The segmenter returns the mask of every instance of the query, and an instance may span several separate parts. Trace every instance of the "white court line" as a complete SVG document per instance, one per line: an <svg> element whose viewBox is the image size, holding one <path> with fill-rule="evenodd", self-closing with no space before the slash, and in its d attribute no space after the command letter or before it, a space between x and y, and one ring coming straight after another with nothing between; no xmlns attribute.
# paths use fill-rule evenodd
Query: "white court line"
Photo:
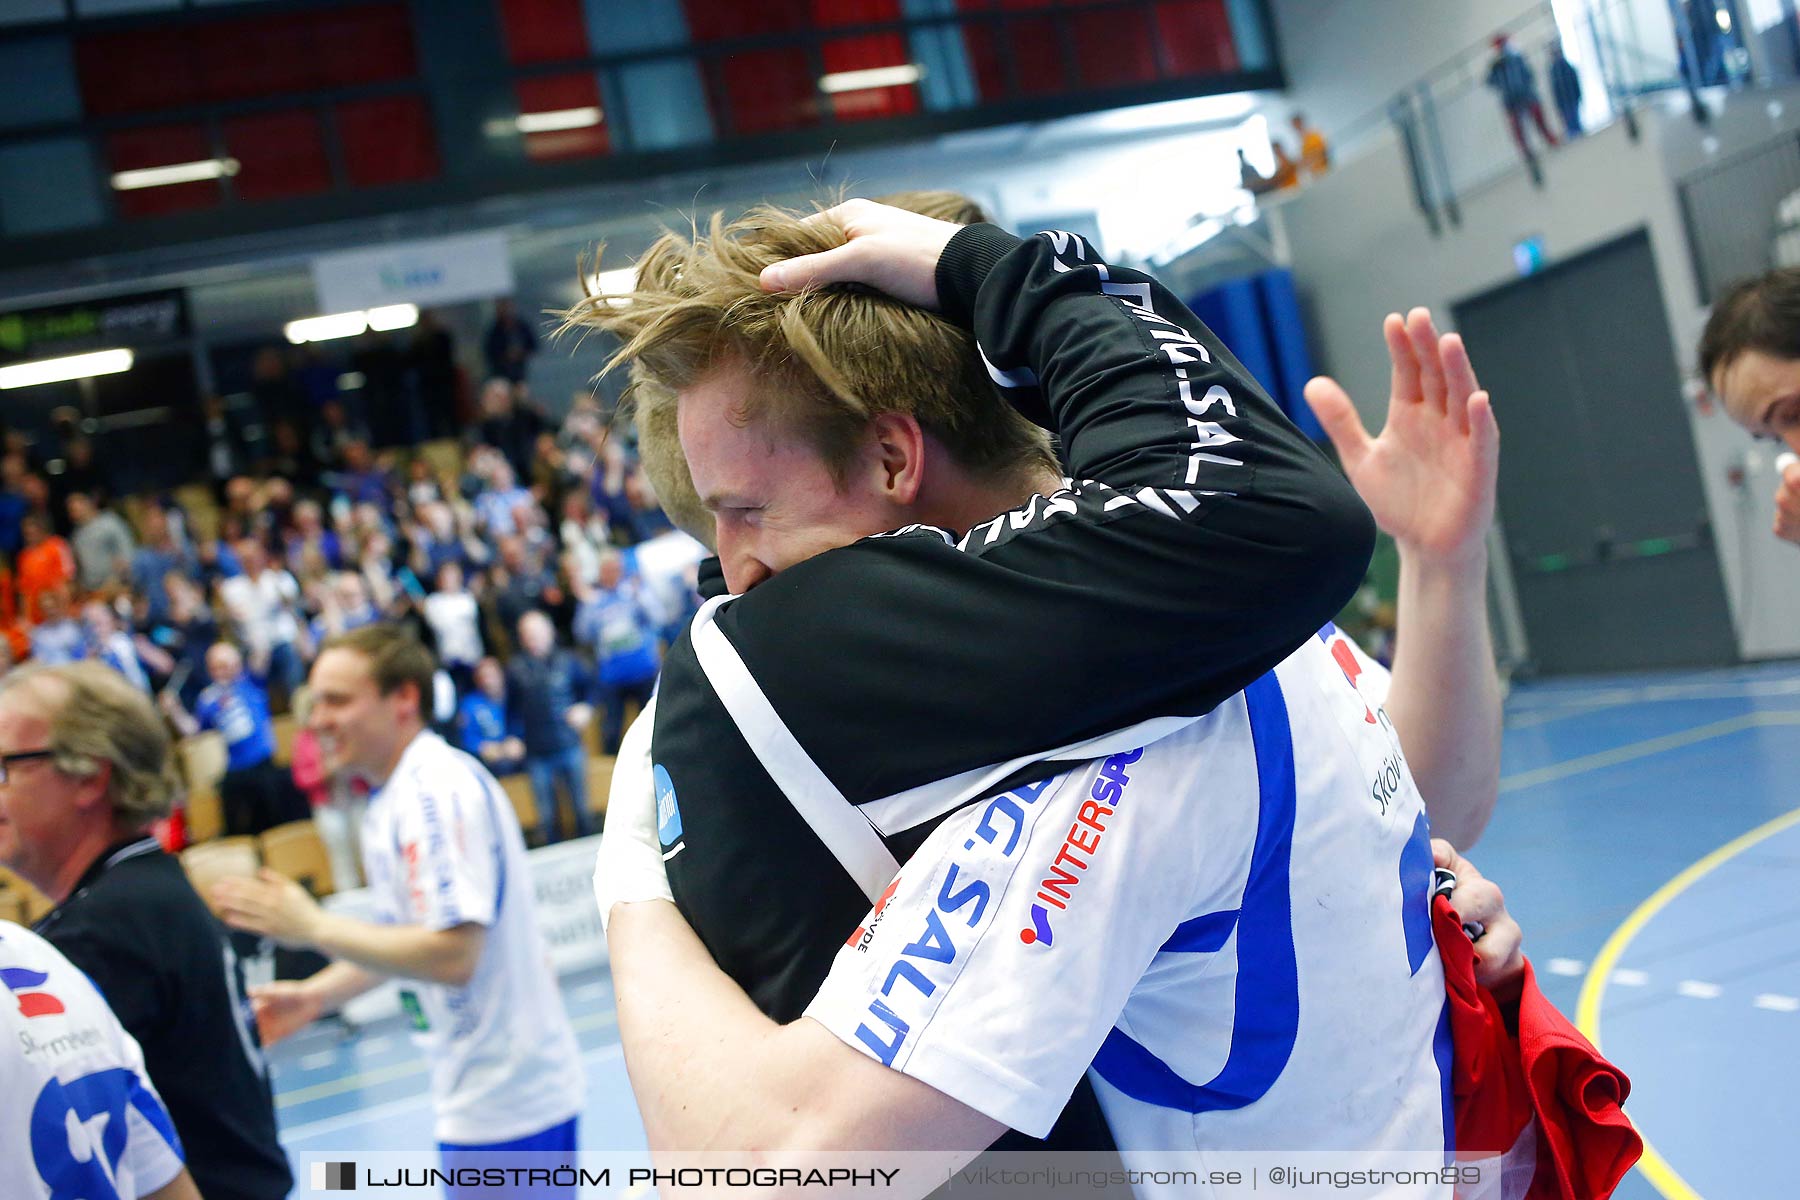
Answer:
<svg viewBox="0 0 1800 1200"><path fill-rule="evenodd" d="M1621 746L1515 774L1500 781L1499 791L1503 794L1643 758L1669 750L1678 749L1748 729L1787 725L1800 727L1800 711L1777 710L1752 713Z"/></svg>
<svg viewBox="0 0 1800 1200"><path fill-rule="evenodd" d="M283 1129L280 1136L284 1146L291 1140L314 1137L369 1123L420 1107L430 1108L432 1101L427 1093L398 1099L369 1108L357 1110ZM623 1046L615 1043L585 1052L582 1056L584 1062L598 1063L622 1056Z"/></svg>
<svg viewBox="0 0 1800 1200"><path fill-rule="evenodd" d="M1708 1000L1717 998L1722 994L1723 990L1721 986L1710 982L1691 980L1686 980L1677 985L1677 993L1685 997Z"/></svg>
<svg viewBox="0 0 1800 1200"><path fill-rule="evenodd" d="M1757 1008L1778 1012L1793 1012L1800 1011L1800 998L1780 994L1764 993L1755 997L1752 1004Z"/></svg>
<svg viewBox="0 0 1800 1200"><path fill-rule="evenodd" d="M1548 960L1547 969L1552 975L1578 977L1584 974L1586 970L1586 964L1579 960L1559 957Z"/></svg>

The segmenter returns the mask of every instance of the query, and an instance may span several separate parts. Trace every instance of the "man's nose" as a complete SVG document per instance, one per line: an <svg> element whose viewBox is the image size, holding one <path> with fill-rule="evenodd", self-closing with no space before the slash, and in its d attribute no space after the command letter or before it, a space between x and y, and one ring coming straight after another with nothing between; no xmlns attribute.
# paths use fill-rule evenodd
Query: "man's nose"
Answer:
<svg viewBox="0 0 1800 1200"><path fill-rule="evenodd" d="M741 595L774 574L756 555L753 541L727 522L720 522L716 530L716 542L727 585L732 594Z"/></svg>

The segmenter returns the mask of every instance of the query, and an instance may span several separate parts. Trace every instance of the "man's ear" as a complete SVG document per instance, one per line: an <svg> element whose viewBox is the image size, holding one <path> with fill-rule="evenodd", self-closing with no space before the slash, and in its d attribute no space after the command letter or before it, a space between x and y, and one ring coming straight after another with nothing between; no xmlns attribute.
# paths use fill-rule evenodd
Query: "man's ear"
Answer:
<svg viewBox="0 0 1800 1200"><path fill-rule="evenodd" d="M108 759L94 759L95 769L93 774L81 777L80 785L75 798L76 807L83 810L110 805L108 793L114 764Z"/></svg>
<svg viewBox="0 0 1800 1200"><path fill-rule="evenodd" d="M872 422L867 469L871 475L870 482L879 496L895 504L911 505L917 498L924 479L926 439L917 418L907 413L883 413Z"/></svg>

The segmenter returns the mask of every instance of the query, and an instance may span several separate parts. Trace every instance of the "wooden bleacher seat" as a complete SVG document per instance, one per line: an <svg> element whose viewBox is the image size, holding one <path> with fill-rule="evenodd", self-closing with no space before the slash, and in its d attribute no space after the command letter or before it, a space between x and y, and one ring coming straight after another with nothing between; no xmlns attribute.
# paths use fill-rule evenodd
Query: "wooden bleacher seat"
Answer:
<svg viewBox="0 0 1800 1200"><path fill-rule="evenodd" d="M259 838L263 863L273 870L302 884L314 897L322 897L336 890L328 854L312 819L284 823L264 831Z"/></svg>
<svg viewBox="0 0 1800 1200"><path fill-rule="evenodd" d="M222 735L212 730L179 740L177 744L177 756L183 780L190 789L204 789L216 791L226 772L229 761L227 747Z"/></svg>
<svg viewBox="0 0 1800 1200"><path fill-rule="evenodd" d="M213 885L222 879L255 875L261 864L256 838L247 836L222 837L200 845L191 846L179 854L182 864L196 890L211 908L212 902L210 893Z"/></svg>
<svg viewBox="0 0 1800 1200"><path fill-rule="evenodd" d="M224 776L228 760L226 747L222 736L215 732L205 732L177 742L177 758L181 774L187 789L185 816L189 841L195 843L206 842L222 834L224 826L222 806L218 791L219 782Z"/></svg>
<svg viewBox="0 0 1800 1200"><path fill-rule="evenodd" d="M224 821L221 796L214 790L191 790L187 793L184 808L187 838L190 844L207 842L220 836L224 830Z"/></svg>
<svg viewBox="0 0 1800 1200"><path fill-rule="evenodd" d="M276 741L275 763L285 766L291 763L294 744L299 730L299 722L291 712L272 718L272 728Z"/></svg>
<svg viewBox="0 0 1800 1200"><path fill-rule="evenodd" d="M537 809L528 776L522 772L498 778L509 799L523 831L529 836L535 833L538 827Z"/></svg>

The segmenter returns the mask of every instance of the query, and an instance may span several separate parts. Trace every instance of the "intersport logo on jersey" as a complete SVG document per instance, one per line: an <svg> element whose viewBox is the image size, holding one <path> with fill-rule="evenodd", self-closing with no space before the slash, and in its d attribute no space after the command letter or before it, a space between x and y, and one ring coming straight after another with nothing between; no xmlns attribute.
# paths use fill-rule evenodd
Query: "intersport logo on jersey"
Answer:
<svg viewBox="0 0 1800 1200"><path fill-rule="evenodd" d="M1049 948L1055 943L1050 913L1066 911L1073 899L1072 893L1095 858L1105 837L1107 820L1114 815L1131 781L1126 768L1140 759L1144 749L1115 754L1104 761L1088 797L1080 807L1076 821L1072 823L1046 877L1040 881L1030 912L1031 926L1020 931L1020 941Z"/></svg>

